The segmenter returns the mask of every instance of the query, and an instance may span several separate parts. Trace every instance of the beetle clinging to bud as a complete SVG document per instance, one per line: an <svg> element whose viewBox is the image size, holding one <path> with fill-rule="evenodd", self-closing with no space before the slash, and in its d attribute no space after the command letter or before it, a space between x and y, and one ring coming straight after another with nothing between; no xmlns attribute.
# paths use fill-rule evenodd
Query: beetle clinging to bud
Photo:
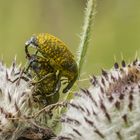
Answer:
<svg viewBox="0 0 140 140"><path fill-rule="evenodd" d="M59 94L58 92L61 86L60 79L57 79L57 77L56 70L51 67L48 62L49 62L48 60L40 56L38 56L34 54L32 54L29 58L28 56L29 64L29 65L27 69L26 69L33 79L32 83L34 86L34 96L36 99L39 98L39 101L44 103L48 105L49 104L55 103L57 102L59 98Z"/></svg>
<svg viewBox="0 0 140 140"><path fill-rule="evenodd" d="M68 82L67 86L63 89L63 93L65 93L72 87L76 80L78 76L78 69L77 64L75 60L73 55L67 47L62 41L55 37L47 33L43 33L36 36L31 37L31 39L26 42L25 45L25 51L28 57L29 54L28 49L29 45L30 46L35 48L42 56L48 60L49 60L49 65L53 67L54 69L59 71L59 80L62 76L63 77L67 78ZM36 54L37 56L37 53Z"/></svg>

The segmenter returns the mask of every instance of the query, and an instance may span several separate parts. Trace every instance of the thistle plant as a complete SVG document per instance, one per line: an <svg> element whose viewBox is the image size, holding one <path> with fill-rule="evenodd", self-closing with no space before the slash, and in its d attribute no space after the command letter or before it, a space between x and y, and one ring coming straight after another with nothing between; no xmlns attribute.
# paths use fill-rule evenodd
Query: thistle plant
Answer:
<svg viewBox="0 0 140 140"><path fill-rule="evenodd" d="M4 65L2 61L0 63L0 140L20 140L20 138L42 139L43 138L55 136L53 132L47 127L44 128L40 126L45 126L46 124L45 120L47 115L45 115L41 114L40 109L41 107L39 103L34 101L33 94L33 88L35 87L30 84L31 80L28 76L28 81L26 78L21 67L16 65L16 61L14 59L13 63L10 68L8 68ZM43 111L46 113L48 112Z"/></svg>
<svg viewBox="0 0 140 140"><path fill-rule="evenodd" d="M140 109L139 111L140 103L140 95L139 97L140 91L140 61L136 59L131 63L127 65L123 59L120 69L118 63L114 63L114 68L108 71L102 70L102 74L99 76L92 76L90 80L91 84L92 84L89 88L85 89L81 88L81 90L77 93L75 93L75 97L71 100L67 108L66 113L62 116L61 120L62 124L62 129L59 135L55 140L100 140L104 139L109 140L136 140L140 139L140 135L139 131L140 127ZM81 36L81 40L79 50L78 65L79 63L79 77L81 72L81 71L85 57L87 54L88 45L90 37L91 31L91 26L93 23L93 18L94 20L96 2L92 0L88 0L87 6L84 25L83 32Z"/></svg>
<svg viewBox="0 0 140 140"><path fill-rule="evenodd" d="M91 77L90 81L92 85L87 89L81 89L81 90L69 104L68 109L65 115L61 118L62 124L62 130L57 140L86 140L84 139L91 140L100 140L104 139L109 140L136 140L140 139L140 135L139 131L140 127L140 73L140 61L136 60L132 63L127 65L126 66L125 61L122 61L122 67L119 68L118 63L113 64L115 68L108 71L102 70L101 76L95 77L96 76Z"/></svg>
<svg viewBox="0 0 140 140"><path fill-rule="evenodd" d="M86 89L81 87L80 89L70 101L58 102L54 104L50 104L46 106L42 106L35 98L34 89L35 87L32 83L34 79L27 75L29 74L25 74L21 67L16 65L15 59L13 63L9 69L4 65L2 61L0 63L0 140L20 140L22 139L39 140L51 139L56 140L112 140L139 140L140 138L140 91L140 61L137 59L128 65L123 59L120 68L118 63L115 63L113 68L110 70L102 70L102 74L98 76L91 76L90 80L91 86ZM96 0L87 0L87 7L85 11L85 17L84 21L83 30L79 47L78 55L79 77L80 77L81 72L85 58L86 57L92 28L94 21L96 9ZM49 127L49 121L53 121L53 116L62 117L60 122L54 117L54 121L59 122L62 126L60 133L56 135L54 132L53 126ZM61 109L54 112L52 111L59 107L60 105ZM66 113L62 114L62 107L65 107L65 112ZM40 63L35 63L39 66L40 66ZM42 71L47 69L43 67ZM77 72L76 75L77 78Z"/></svg>
<svg viewBox="0 0 140 140"><path fill-rule="evenodd" d="M12 80L15 80L17 77L16 73L20 73L22 72L19 66L16 66L15 62L15 60L10 68L8 68L2 63L4 62L0 62L0 130L1 130L0 134L0 138L1 140L8 139L8 137L12 139L15 139L14 131L15 133L19 131L21 128L21 127L24 123L21 121L16 121L24 116L28 116L32 108L31 103L32 98L31 89L28 84L28 83L22 80L15 82L17 83L12 83Z"/></svg>

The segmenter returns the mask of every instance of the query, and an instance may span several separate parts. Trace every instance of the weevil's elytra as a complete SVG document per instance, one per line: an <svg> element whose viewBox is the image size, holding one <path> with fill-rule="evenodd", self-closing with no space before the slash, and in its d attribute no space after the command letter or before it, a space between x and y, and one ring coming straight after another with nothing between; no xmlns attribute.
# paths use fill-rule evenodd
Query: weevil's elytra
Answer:
<svg viewBox="0 0 140 140"><path fill-rule="evenodd" d="M26 54L29 55L28 52L28 47L30 46L34 46L39 53L40 51L40 53L44 58L49 60L49 65L53 67L55 70L59 70L60 74L59 73L60 78L62 77L66 77L68 80L68 85L64 88L63 92L65 93L72 87L76 80L78 76L78 69L77 64L75 60L73 55L67 47L67 45L65 44L59 39L55 37L54 36L47 33L43 33L36 36L35 36L28 41L27 42L25 48Z"/></svg>
<svg viewBox="0 0 140 140"><path fill-rule="evenodd" d="M37 40L38 44L37 48L43 56L51 58L54 60L55 60L56 65L61 66L61 64L63 68L63 63L70 63L74 61L74 57L72 53L71 53L63 42L57 38L51 35L47 34L40 34L37 36Z"/></svg>

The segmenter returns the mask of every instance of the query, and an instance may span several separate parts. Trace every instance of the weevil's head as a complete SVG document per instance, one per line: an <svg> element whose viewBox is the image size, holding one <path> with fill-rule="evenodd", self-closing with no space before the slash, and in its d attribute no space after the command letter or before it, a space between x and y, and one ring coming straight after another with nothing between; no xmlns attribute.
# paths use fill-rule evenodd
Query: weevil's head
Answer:
<svg viewBox="0 0 140 140"><path fill-rule="evenodd" d="M28 47L31 47L37 49L38 51L42 51L45 46L46 46L46 41L47 43L46 39L47 40L49 35L46 33L40 33L42 34L32 36L27 42L26 40L25 47L25 51L28 57Z"/></svg>
<svg viewBox="0 0 140 140"><path fill-rule="evenodd" d="M32 36L27 42L26 40L25 46L30 46L36 48L38 47L38 42L36 36Z"/></svg>
<svg viewBox="0 0 140 140"><path fill-rule="evenodd" d="M26 41L25 45L25 49L26 57L29 59L31 57L29 51L28 52L28 47L38 48L38 44L36 36L32 36L28 41Z"/></svg>

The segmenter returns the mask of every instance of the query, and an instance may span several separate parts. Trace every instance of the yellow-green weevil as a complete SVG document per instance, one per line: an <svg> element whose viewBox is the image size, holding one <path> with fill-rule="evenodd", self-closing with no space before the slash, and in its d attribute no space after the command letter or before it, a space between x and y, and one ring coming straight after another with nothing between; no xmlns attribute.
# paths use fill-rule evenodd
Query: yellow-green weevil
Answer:
<svg viewBox="0 0 140 140"><path fill-rule="evenodd" d="M25 51L27 54L28 56L28 47L34 47L37 51L38 52L45 58L49 60L50 67L51 65L55 70L59 70L59 77L66 77L68 81L68 82L67 86L63 89L63 93L65 93L72 87L76 80L78 76L78 67L73 55L68 48L66 44L64 44L61 40L54 36L47 33L41 33L41 34L34 36L31 37L25 44Z"/></svg>
<svg viewBox="0 0 140 140"><path fill-rule="evenodd" d="M56 103L59 99L59 91L61 84L60 80L57 77L56 73L57 73L55 69L54 69L49 65L49 61L46 59L40 56L38 56L34 54L30 55L28 55L28 62L29 64L26 70L26 74L27 73L31 76L32 80L33 78L32 83L34 86L33 92L34 98L35 99L37 100L38 98L38 102L41 102L41 104L46 104L44 105L49 104Z"/></svg>

